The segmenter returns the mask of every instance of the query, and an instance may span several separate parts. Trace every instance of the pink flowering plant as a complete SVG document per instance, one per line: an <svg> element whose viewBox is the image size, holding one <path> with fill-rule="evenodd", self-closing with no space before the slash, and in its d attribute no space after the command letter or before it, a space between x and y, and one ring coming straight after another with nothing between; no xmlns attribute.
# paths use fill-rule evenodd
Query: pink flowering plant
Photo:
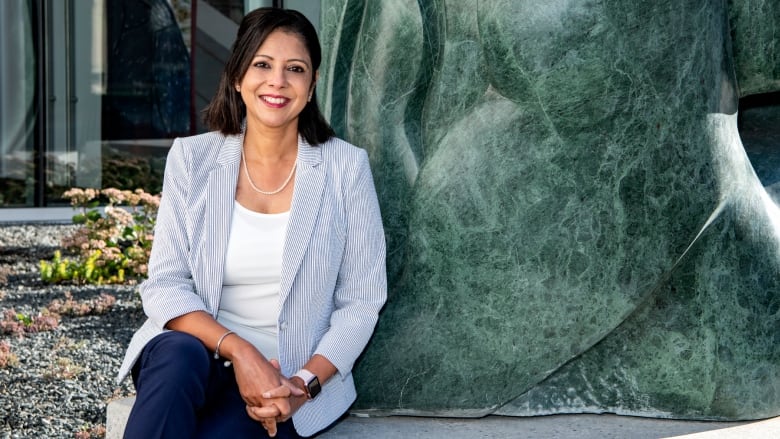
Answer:
<svg viewBox="0 0 780 439"><path fill-rule="evenodd" d="M69 316L80 316L105 314L113 307L116 302L116 297L102 292L99 297L80 301L74 299L71 292L67 291L64 299L53 299L46 309L53 314Z"/></svg>
<svg viewBox="0 0 780 439"><path fill-rule="evenodd" d="M41 279L52 283L69 282L95 284L133 282L146 276L148 261L153 239L153 230L161 195L151 195L140 189L133 191L110 188L101 190L73 188L64 193L63 197L71 200L71 205L79 211L73 218L73 222L82 226L70 235L63 238L62 245L68 256L63 256L62 252L56 251L52 260L40 262ZM105 200L105 206L101 209L101 200Z"/></svg>
<svg viewBox="0 0 780 439"><path fill-rule="evenodd" d="M18 364L18 356L11 351L11 345L7 342L3 340L0 340L0 368L15 366Z"/></svg>
<svg viewBox="0 0 780 439"><path fill-rule="evenodd" d="M53 313L45 309L35 315L30 315L16 312L13 308L4 311L0 321L0 334L15 334L20 337L27 333L34 333L51 330L58 327L60 319L59 315Z"/></svg>

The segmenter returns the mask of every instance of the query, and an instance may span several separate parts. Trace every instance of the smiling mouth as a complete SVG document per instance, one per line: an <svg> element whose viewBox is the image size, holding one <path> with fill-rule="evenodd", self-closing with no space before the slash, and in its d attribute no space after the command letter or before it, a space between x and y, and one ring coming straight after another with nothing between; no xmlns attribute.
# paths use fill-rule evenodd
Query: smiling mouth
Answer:
<svg viewBox="0 0 780 439"><path fill-rule="evenodd" d="M282 97L261 96L261 99L266 102L273 105L282 105L289 101L289 99Z"/></svg>

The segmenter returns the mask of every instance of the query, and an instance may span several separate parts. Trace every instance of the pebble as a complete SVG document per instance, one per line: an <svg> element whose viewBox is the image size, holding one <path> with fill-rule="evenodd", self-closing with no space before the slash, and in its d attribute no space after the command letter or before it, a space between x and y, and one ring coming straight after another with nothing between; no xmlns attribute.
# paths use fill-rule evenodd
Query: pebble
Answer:
<svg viewBox="0 0 780 439"><path fill-rule="evenodd" d="M19 359L17 365L0 367L0 438L73 438L79 432L105 425L106 406L109 401L133 394L132 380L127 379L120 385L116 384L115 377L132 334L144 319L136 285L49 285L39 280L38 260L52 258L61 238L78 227L71 225L24 224L20 225L0 225L0 264L8 271L6 284L0 283L0 319L7 309L33 316L55 299L63 299L69 291L77 301L98 297L103 292L117 297L117 303L105 314L76 317L62 316L58 327L54 330L23 335L0 334L0 340L10 344L12 353Z"/></svg>

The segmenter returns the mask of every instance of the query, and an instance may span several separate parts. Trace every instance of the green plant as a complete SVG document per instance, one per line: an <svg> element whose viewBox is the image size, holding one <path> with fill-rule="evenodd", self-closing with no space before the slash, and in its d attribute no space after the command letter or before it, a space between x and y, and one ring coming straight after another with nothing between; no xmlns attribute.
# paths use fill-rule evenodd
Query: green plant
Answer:
<svg viewBox="0 0 780 439"><path fill-rule="evenodd" d="M95 262L100 255L98 252L93 252L87 259L82 262L76 261L62 257L61 251L56 250L51 261L47 261L41 260L39 265L42 280L51 283L59 283L65 281L72 281L77 282L82 281L86 283L96 283L100 281L98 277L99 273L95 271ZM123 271L119 273L123 276Z"/></svg>
<svg viewBox="0 0 780 439"><path fill-rule="evenodd" d="M106 283L121 283L145 277L153 239L153 232L160 196L148 194L141 189L132 191L110 188L101 190L73 188L64 193L62 197L70 199L71 205L80 211L73 217L73 223L81 225L75 232L62 240L63 247L73 258L64 258L61 251L56 251L51 261L40 260L41 279L51 283L70 282L99 284ZM105 208L100 209L101 196L106 202Z"/></svg>

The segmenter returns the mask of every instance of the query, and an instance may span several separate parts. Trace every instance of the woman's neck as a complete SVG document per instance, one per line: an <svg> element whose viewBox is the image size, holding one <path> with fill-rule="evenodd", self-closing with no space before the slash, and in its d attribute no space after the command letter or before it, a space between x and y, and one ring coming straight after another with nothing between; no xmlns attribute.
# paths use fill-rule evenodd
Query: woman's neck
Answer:
<svg viewBox="0 0 780 439"><path fill-rule="evenodd" d="M255 157L256 160L267 161L276 161L285 159L297 155L298 137L297 127L287 127L278 129L258 128L254 128L248 125L244 137L244 147L248 153Z"/></svg>

